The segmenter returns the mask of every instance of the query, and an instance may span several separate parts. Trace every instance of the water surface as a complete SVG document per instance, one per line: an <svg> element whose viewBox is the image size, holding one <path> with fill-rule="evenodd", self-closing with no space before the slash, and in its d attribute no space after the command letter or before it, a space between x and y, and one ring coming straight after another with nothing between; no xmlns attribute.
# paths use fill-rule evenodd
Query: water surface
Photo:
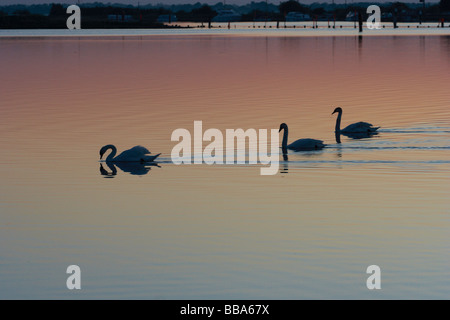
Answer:
<svg viewBox="0 0 450 320"><path fill-rule="evenodd" d="M0 178L0 297L4 299L100 298L183 299L449 298L450 115L449 108L450 36L424 36L318 37L226 35L178 35L129 37L47 38L0 38L0 86ZM323 139L328 147L318 152L289 153L288 161L281 161L279 174L261 177L258 165L173 165L169 156L175 143L170 140L172 131L180 127L193 131L194 120L202 120L204 128L277 129L282 122L289 124L290 141L304 137ZM112 142L120 151L140 144L161 155L158 166L115 167L116 174L101 175L112 168L98 162L99 147ZM342 136L340 145L334 140L335 106L344 108L343 125L364 120L381 127L379 134L370 138L354 139ZM77 292L66 290L66 268L73 263L82 269L82 290ZM366 267L375 263L382 269L382 291L369 291L366 287Z"/></svg>

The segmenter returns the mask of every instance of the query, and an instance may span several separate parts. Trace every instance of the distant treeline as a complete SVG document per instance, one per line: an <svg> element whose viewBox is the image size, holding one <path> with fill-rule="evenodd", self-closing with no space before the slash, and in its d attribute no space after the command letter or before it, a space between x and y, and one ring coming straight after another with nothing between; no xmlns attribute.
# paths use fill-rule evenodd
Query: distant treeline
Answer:
<svg viewBox="0 0 450 320"><path fill-rule="evenodd" d="M246 5L225 5L221 2L211 6L198 2L194 4L176 5L152 5L138 6L117 4L107 5L97 2L79 5L82 11L82 28L160 28L165 27L163 23L158 23L158 18L164 15L170 19L176 16L176 21L203 22L209 22L223 10L230 9L240 15L240 21L284 21L289 12L297 12L309 15L312 19L323 20L335 19L339 22L348 18L349 12L360 12L363 16L367 16L366 11L367 7L373 3L331 4L327 3L306 5L294 0L282 2L278 5L264 2L252 2ZM65 12L68 5L56 4L43 4L39 5L16 5L0 6L0 28L66 28L66 20L69 15ZM450 19L450 0L441 0L440 2L431 4L417 3L413 4L400 2L386 3L379 3L382 14L382 21L391 21L394 14L398 21L427 21L435 22L443 18Z"/></svg>

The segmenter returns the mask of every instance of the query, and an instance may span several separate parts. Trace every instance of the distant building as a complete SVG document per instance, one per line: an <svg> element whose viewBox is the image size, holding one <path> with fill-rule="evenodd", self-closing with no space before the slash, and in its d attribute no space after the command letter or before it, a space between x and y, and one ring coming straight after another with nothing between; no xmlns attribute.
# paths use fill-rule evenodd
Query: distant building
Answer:
<svg viewBox="0 0 450 320"><path fill-rule="evenodd" d="M232 9L229 9L225 10L220 10L218 11L218 15L213 18L212 21L213 22L236 22L240 21L241 17L241 15L237 13L233 10Z"/></svg>
<svg viewBox="0 0 450 320"><path fill-rule="evenodd" d="M346 16L345 21L358 21L358 16L357 12L350 11Z"/></svg>
<svg viewBox="0 0 450 320"><path fill-rule="evenodd" d="M178 21L176 15L171 15L166 14L162 15L159 15L157 19L157 22L160 23L165 23L176 22Z"/></svg>
<svg viewBox="0 0 450 320"><path fill-rule="evenodd" d="M310 15L301 13L299 12L290 12L285 16L286 21L307 21L311 20L311 19Z"/></svg>
<svg viewBox="0 0 450 320"><path fill-rule="evenodd" d="M133 21L133 17L130 15L119 14L115 15L108 15L108 19L109 21L126 22Z"/></svg>

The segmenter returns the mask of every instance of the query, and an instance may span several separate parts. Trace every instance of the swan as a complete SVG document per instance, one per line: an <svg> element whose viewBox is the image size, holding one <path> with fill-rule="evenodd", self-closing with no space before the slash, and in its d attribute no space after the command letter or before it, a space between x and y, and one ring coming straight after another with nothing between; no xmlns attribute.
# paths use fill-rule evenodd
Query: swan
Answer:
<svg viewBox="0 0 450 320"><path fill-rule="evenodd" d="M359 133L370 134L375 132L380 127L375 127L371 124L366 122L359 122L348 125L348 126L341 130L340 127L341 120L342 116L342 108L338 107L336 107L332 114L337 113L339 113L338 114L336 122L335 131L338 135L340 133L347 134L352 134Z"/></svg>
<svg viewBox="0 0 450 320"><path fill-rule="evenodd" d="M101 148L99 154L100 152L100 160L101 160L105 152L110 149L112 150L106 159L106 162L151 162L155 160L160 154L150 155L150 151L144 147L140 146L136 146L128 150L124 151L116 157L117 150L115 146L110 144L111 145L106 145Z"/></svg>
<svg viewBox="0 0 450 320"><path fill-rule="evenodd" d="M286 123L282 123L280 126L279 131L284 130L282 144L283 155L287 153L287 149L290 149L296 151L314 150L318 150L323 148L326 146L325 145L322 140L310 139L309 138L296 140L292 143L288 145L287 146L288 134L288 127Z"/></svg>

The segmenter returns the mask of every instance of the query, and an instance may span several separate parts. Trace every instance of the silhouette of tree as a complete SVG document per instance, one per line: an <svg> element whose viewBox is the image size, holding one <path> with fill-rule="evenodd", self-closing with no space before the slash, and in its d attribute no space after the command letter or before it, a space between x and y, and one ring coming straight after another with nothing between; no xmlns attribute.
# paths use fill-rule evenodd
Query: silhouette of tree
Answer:
<svg viewBox="0 0 450 320"><path fill-rule="evenodd" d="M450 0L441 0L439 5L441 10L444 11L450 11Z"/></svg>
<svg viewBox="0 0 450 320"><path fill-rule="evenodd" d="M324 8L320 7L321 8L316 8L311 12L315 15L321 15L325 13L326 12Z"/></svg>
<svg viewBox="0 0 450 320"><path fill-rule="evenodd" d="M297 12L306 13L308 12L308 8L305 6L296 1L292 0L289 1L280 3L279 8L280 13L285 14L289 13L290 12Z"/></svg>
<svg viewBox="0 0 450 320"><path fill-rule="evenodd" d="M20 9L20 10L13 11L15 12L12 14L16 15L20 15L22 16L25 15L30 15L30 14L29 10L24 9Z"/></svg>
<svg viewBox="0 0 450 320"><path fill-rule="evenodd" d="M399 2L394 2L391 6L391 10L398 9L396 10L400 13L403 10L408 10L409 8L405 3Z"/></svg>
<svg viewBox="0 0 450 320"><path fill-rule="evenodd" d="M52 4L49 15L52 16L59 16L66 15L66 9L60 4Z"/></svg>
<svg viewBox="0 0 450 320"><path fill-rule="evenodd" d="M191 13L195 18L198 21L202 21L204 22L211 21L213 17L217 15L217 12L213 10L210 6L205 4L201 7L197 9L193 9Z"/></svg>

